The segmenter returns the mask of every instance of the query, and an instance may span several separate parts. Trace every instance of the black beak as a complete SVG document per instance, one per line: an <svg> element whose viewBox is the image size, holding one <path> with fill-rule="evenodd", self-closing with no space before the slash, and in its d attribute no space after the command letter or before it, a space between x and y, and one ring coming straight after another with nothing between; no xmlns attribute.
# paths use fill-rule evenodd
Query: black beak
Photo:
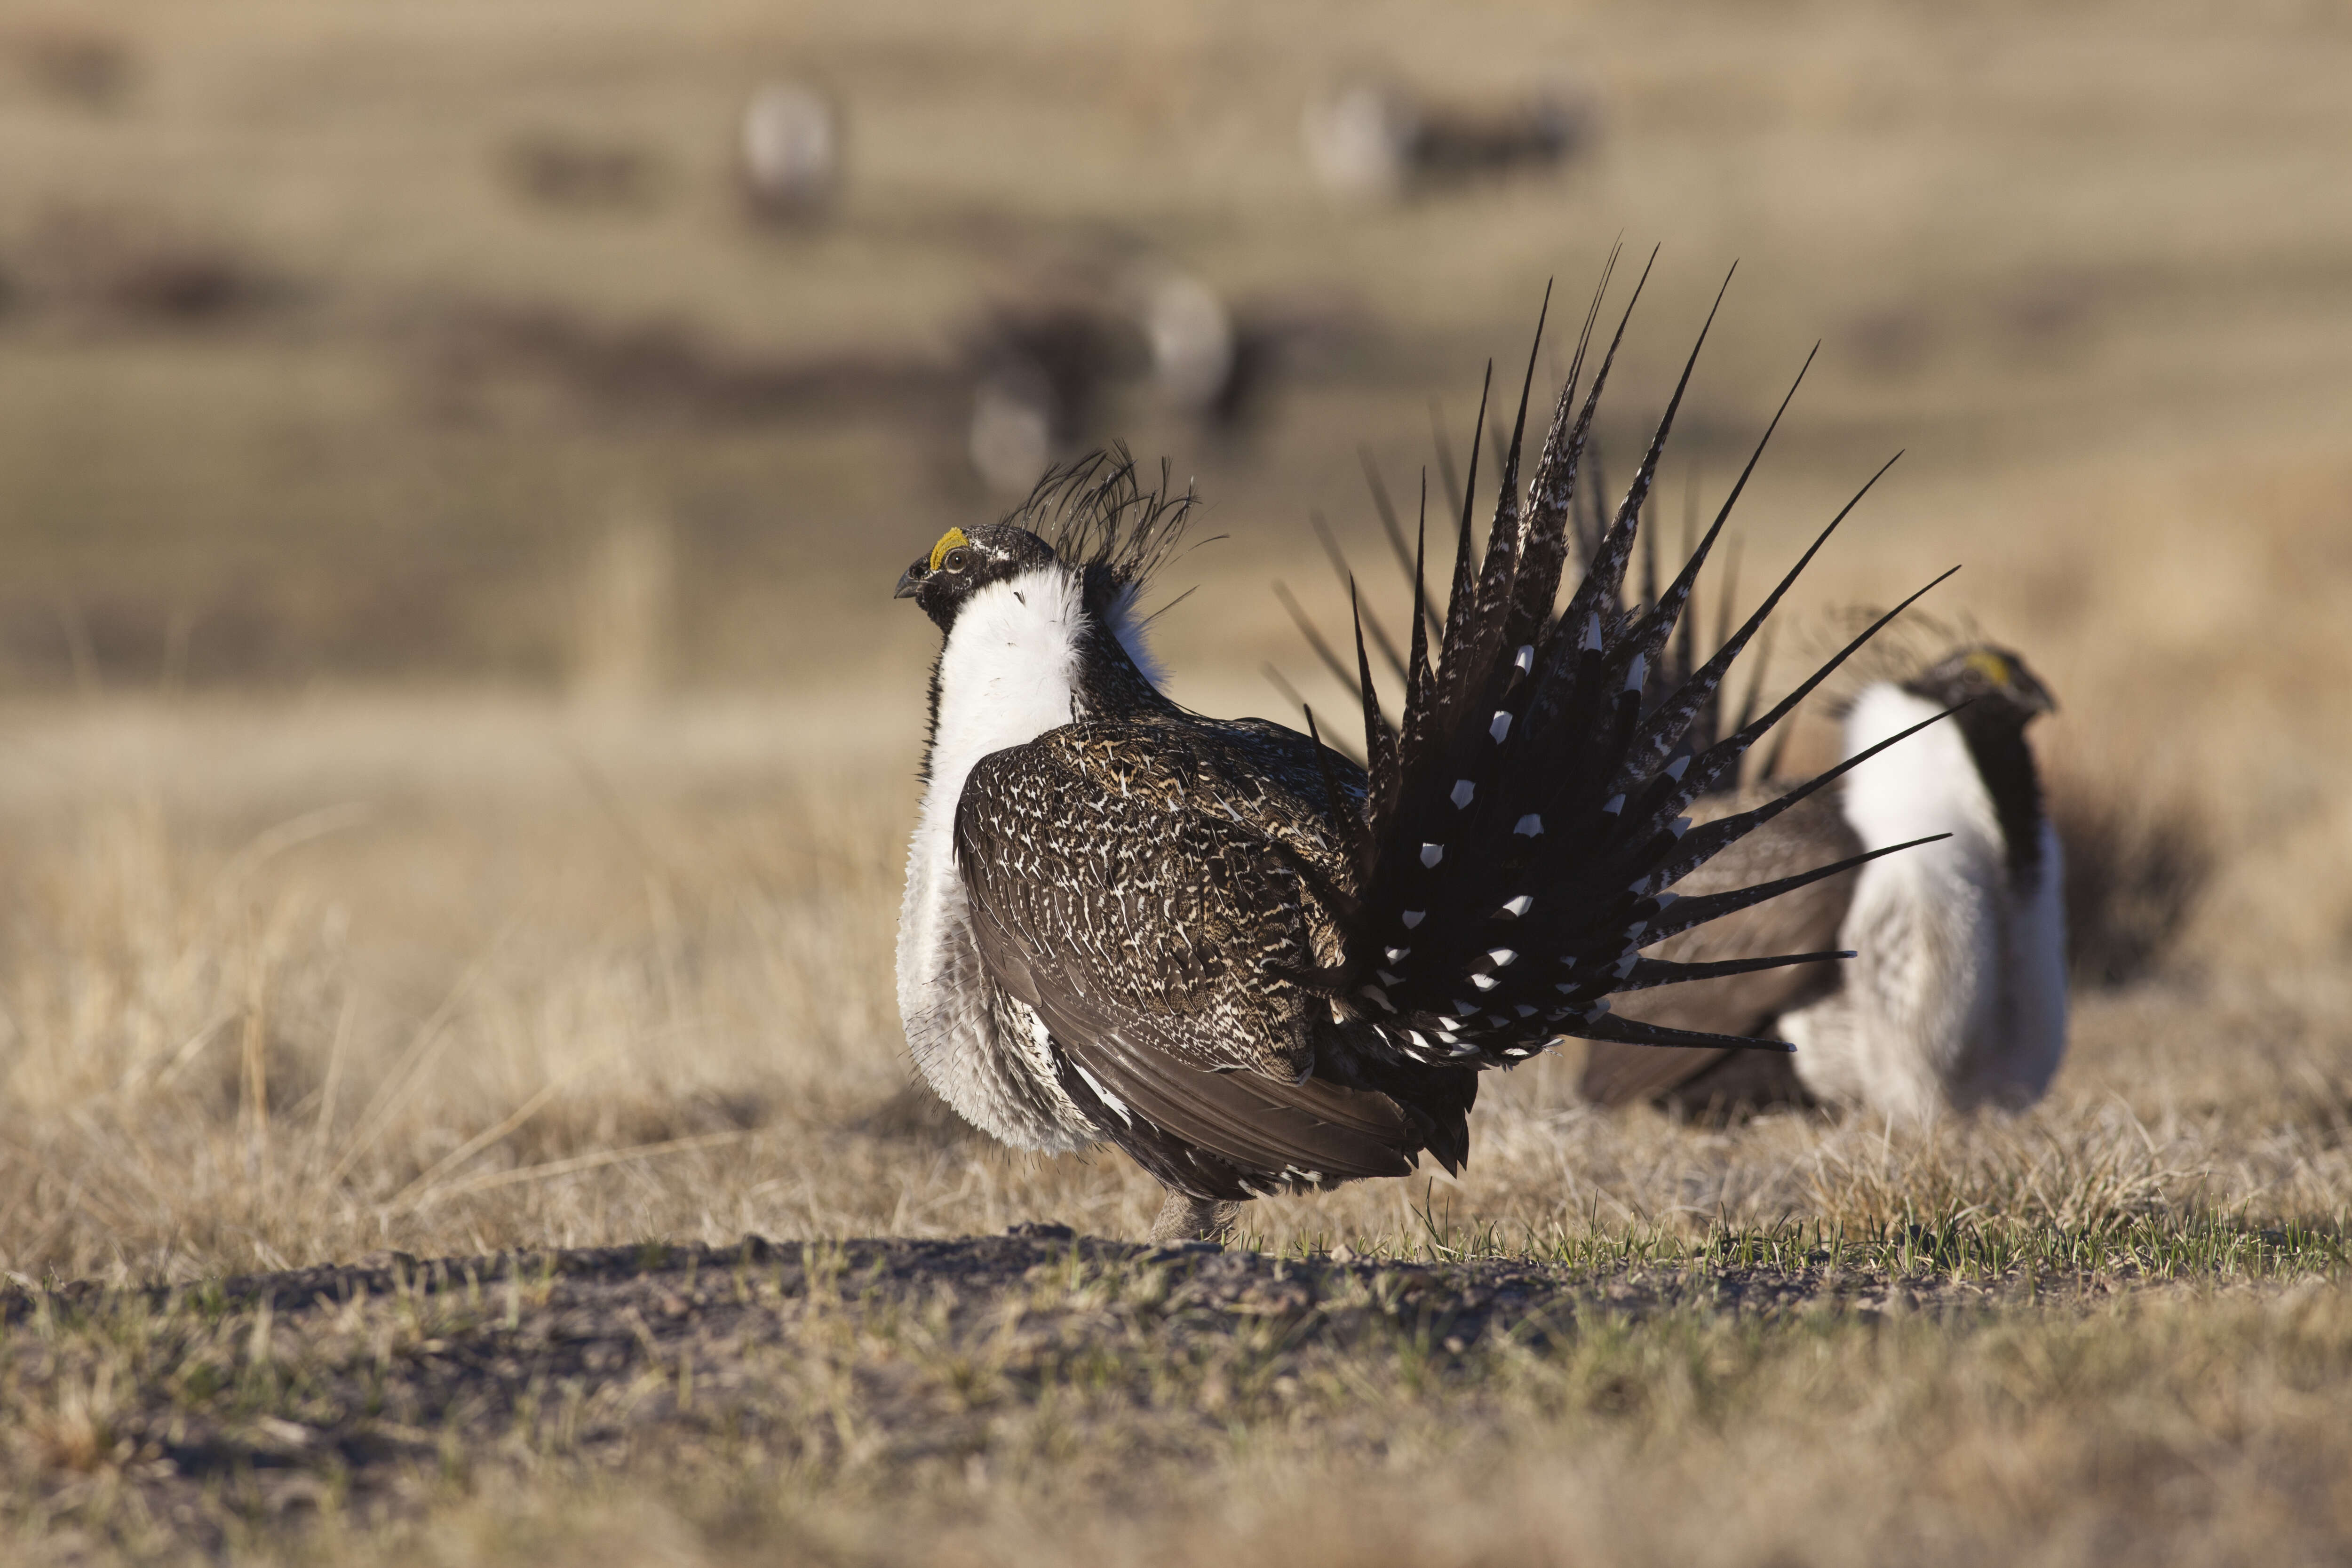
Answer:
<svg viewBox="0 0 2352 1568"><path fill-rule="evenodd" d="M893 595L894 600L916 597L923 582L929 574L928 562L917 561L898 580Z"/></svg>

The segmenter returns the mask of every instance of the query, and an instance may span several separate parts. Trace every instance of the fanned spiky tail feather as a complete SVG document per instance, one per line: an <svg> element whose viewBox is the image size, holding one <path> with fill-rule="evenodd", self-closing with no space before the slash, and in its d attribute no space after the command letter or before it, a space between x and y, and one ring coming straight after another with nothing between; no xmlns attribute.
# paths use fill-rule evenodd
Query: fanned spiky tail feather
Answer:
<svg viewBox="0 0 2352 1568"><path fill-rule="evenodd" d="M1421 545L1407 568L1413 593L1402 716L1391 725L1372 684L1360 605L1353 672L1325 645L1317 652L1362 694L1368 784L1345 963L1312 978L1407 1059L1506 1066L1562 1034L1634 1044L1787 1047L1782 1043L1662 1028L1610 1016L1608 997L1621 991L1847 955L1801 952L1699 966L1643 958L1640 950L1696 925L1906 847L1900 844L1747 889L1679 900L1666 889L1707 859L1864 759L1857 756L1759 807L1689 829L1683 813L1698 796L1734 781L1743 755L1903 606L1879 621L1761 715L1748 703L1719 735L1720 689L1727 674L1802 570L1871 486L1866 483L1746 621L1719 634L1715 655L1700 663L1692 638L1674 639L1700 572L1773 432L1769 426L1717 516L1663 593L1652 582L1634 608L1624 607L1624 581L1660 460L1706 333L1704 329L1613 519L1580 524L1577 517L1588 434L1633 306L1631 300L1586 383L1607 276L1603 274L1524 496L1518 476L1536 354L1532 351L1483 556L1473 550L1471 523L1484 400L1465 483L1449 598L1441 622L1426 603ZM1554 609L1572 552L1586 564L1563 609Z"/></svg>

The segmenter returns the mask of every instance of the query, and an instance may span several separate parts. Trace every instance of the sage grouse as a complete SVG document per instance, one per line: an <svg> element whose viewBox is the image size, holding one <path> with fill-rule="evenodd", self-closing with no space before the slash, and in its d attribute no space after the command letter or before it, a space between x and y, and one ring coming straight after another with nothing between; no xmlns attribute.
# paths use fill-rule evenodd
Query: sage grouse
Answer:
<svg viewBox="0 0 2352 1568"><path fill-rule="evenodd" d="M1153 1238L1225 1235L1245 1198L1409 1173L1424 1150L1451 1172L1465 1162L1478 1073L1527 1060L1563 1035L1635 1045L1758 1045L1611 1016L1610 995L1674 982L1832 960L1837 952L1774 953L1705 964L1643 957L1641 948L1908 846L1857 852L1750 887L1679 900L1665 889L1932 716L1769 801L1690 829L1683 814L1732 773L1750 746L1878 628L1873 626L1778 705L1694 756L1675 750L1685 731L1851 501L1753 616L1673 692L1650 692L1661 653L1747 476L1651 613L1619 609L1625 564L1697 347L1584 577L1556 612L1580 458L1624 323L1578 398L1601 298L1595 298L1524 498L1518 482L1533 354L1483 556L1475 549L1466 492L1443 626L1415 602L1403 712L1392 725L1366 679L1364 771L1307 734L1260 720L1217 721L1184 710L1158 689L1138 599L1179 535L1191 498L1145 490L1121 453L1052 476L1003 524L950 531L898 581L945 634L932 678L925 794L913 834L897 957L899 1005L918 1070L968 1121L1013 1146L1054 1152L1114 1142L1167 1188Z"/></svg>
<svg viewBox="0 0 2352 1568"><path fill-rule="evenodd" d="M1702 1112L1812 1098L1909 1121L1986 1103L2022 1105L2043 1093L2065 1047L2067 1003L2061 847L2045 815L2026 727L2055 703L2021 658L2004 648L1961 647L1904 682L1880 681L1861 690L1844 716L1844 749L1850 756L1943 709L1959 707L1953 723L1854 772L1839 793L1804 803L1678 885L1686 897L1763 879L1854 852L1865 839L1945 831L1949 841L1832 879L1672 939L1655 955L1689 962L1833 942L1860 953L1851 965L1765 973L1681 987L1627 1009L1651 1024L1737 1035L1778 1030L1801 1047L1796 1057L1773 1059L1715 1049L1639 1050L1595 1042L1581 1081L1587 1097L1611 1106L1648 1099ZM1696 817L1734 813L1773 786L1696 803Z"/></svg>

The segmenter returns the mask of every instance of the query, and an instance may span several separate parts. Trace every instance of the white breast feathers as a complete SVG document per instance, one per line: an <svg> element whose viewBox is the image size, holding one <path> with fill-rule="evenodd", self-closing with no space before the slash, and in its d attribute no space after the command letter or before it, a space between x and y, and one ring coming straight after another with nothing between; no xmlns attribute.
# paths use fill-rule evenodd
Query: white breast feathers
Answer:
<svg viewBox="0 0 2352 1568"><path fill-rule="evenodd" d="M1024 1005L1006 999L1013 1026L1000 1026L988 1004L966 900L952 859L956 807L973 765L992 752L1024 743L1077 717L1079 660L1087 619L1078 576L1055 563L976 591L960 610L940 660L938 707L929 756L929 777L910 844L898 948L898 990L901 1015L916 1066L938 1093L972 1124L1015 1147L1061 1152L1092 1143L1098 1134L1058 1085L1042 1026ZM1114 610L1113 627L1139 666L1149 669L1125 599Z"/></svg>
<svg viewBox="0 0 2352 1568"><path fill-rule="evenodd" d="M1948 720L1896 744L1850 774L1843 798L1844 815L1864 845L1874 847L1941 833L1949 838L1874 861L1859 871L1840 940L1859 955L1845 965L1838 993L1780 1021L1785 1036L1799 1047L1796 1068L1810 1089L1824 1098L1911 1121L1987 1101L2026 1103L2044 1091L2063 1046L2065 1025L2062 873L2054 835L2036 822L2043 858L2030 887L2014 886L1995 808L1959 727ZM1937 713L1937 708L1890 683L1864 690L1845 721L1848 756Z"/></svg>

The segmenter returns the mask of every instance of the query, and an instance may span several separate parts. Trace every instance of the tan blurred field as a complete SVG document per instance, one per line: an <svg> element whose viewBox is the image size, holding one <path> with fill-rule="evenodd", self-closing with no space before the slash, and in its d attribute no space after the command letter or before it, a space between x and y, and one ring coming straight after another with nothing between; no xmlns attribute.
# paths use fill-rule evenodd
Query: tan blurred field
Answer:
<svg viewBox="0 0 2352 1568"><path fill-rule="evenodd" d="M771 1471L757 1456L640 1453L617 1484L550 1457L444 1481L389 1521L245 1511L213 1555L446 1561L1811 1562L2021 1560L2326 1561L2352 1539L2352 1347L2340 1292L2352 1178L2352 636L2351 15L2336 6L1204 6L1129 14L1069 5L163 5L0 7L0 1220L10 1279L196 1281L397 1249L426 1257L626 1242L984 1235L1032 1219L1139 1237L1156 1192L1121 1160L1014 1157L965 1132L909 1082L888 971L931 631L887 584L945 527L1003 509L963 468L953 395L751 406L500 359L491 324L532 311L593 348L653 334L704 370L848 367L946 383L979 311L1145 247L1228 290L1346 325L1277 384L1262 427L1216 441L1139 398L1115 410L1137 453L1198 478L1208 535L1168 584L1201 589L1160 623L1179 698L1211 712L1280 712L1263 658L1328 702L1265 584L1284 575L1327 617L1341 604L1303 522L1320 507L1383 582L1356 454L1366 444L1396 483L1426 460L1433 395L1463 439L1486 359L1516 364L1547 279L1580 304L1612 243L1663 247L1605 437L1622 475L1727 267L1740 261L1663 487L1714 500L1815 339L1823 352L1742 510L1749 595L1890 451L1907 450L1793 600L1783 650L1824 652L1846 606L1886 603L1957 562L1934 613L2023 648L2064 705L2038 736L2062 800L2203 826L2216 872L2154 973L2080 997L2068 1067L2034 1112L1912 1134L1782 1115L1721 1131L1578 1107L1570 1051L1488 1087L1466 1175L1253 1205L1250 1238L1270 1251L1527 1251L1643 1235L1677 1248L1797 1224L1884 1238L1918 1224L2095 1238L2063 1299L1863 1326L1698 1312L1415 1403L1376 1354L1301 1406L1235 1405L1225 1447L1156 1471L1150 1421L1096 1434L1139 1444L1132 1470L1008 1427L987 1486L857 1448ZM1298 113L1318 86L1370 66L1467 100L1564 80L1596 105L1598 145L1561 172L1376 208L1326 198L1298 153ZM849 106L852 176L836 220L809 234L749 228L727 184L731 115L755 80L812 74ZM59 1562L197 1550L106 1501L109 1473L0 1436L0 1531ZM625 201L566 208L518 193L517 147L619 151L643 174ZM71 1354L0 1330L6 1421L55 1430ZM2201 1226L2311 1246L2165 1283L2166 1242ZM157 308L153 278L194 268L227 304ZM1195 1364L1165 1398L1208 1398Z"/></svg>

